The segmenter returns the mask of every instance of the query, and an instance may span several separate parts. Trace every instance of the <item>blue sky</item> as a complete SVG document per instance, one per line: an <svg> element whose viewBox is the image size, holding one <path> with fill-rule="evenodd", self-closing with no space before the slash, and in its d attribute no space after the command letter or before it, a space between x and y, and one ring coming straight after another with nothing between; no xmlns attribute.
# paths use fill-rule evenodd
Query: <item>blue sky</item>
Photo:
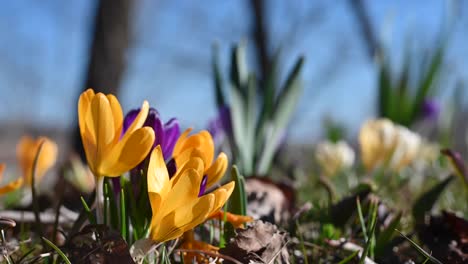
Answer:
<svg viewBox="0 0 468 264"><path fill-rule="evenodd" d="M222 64L227 70L228 49L234 42L248 38L249 20L247 1L227 0L223 1L139 0L134 13L132 45L128 55L129 64L119 96L125 111L139 106L145 98L162 113L164 118L178 117L184 125L202 129L215 114L210 67L211 45L215 41L221 46ZM92 0L69 1L53 0L38 1L30 0L11 0L2 3L0 11L0 123L19 120L41 126L69 127L75 123L76 97L83 83L95 4ZM284 70L290 68L296 57L303 53L307 59L303 74L304 92L292 125L291 135L295 139L311 138L320 134L322 117L328 116L350 127L353 133L363 120L374 115L375 105L375 67L368 58L352 13L346 1L296 1L292 7L289 1L271 0L269 11L269 20L274 48L282 47ZM400 1L366 1L374 27L380 38L397 62L402 55L405 42L409 37L421 49L431 47L445 17L451 17L456 21L447 56L447 71L443 93L447 95L455 80L466 81L468 72L468 33L467 4L461 1L456 13L447 13L449 1Z"/></svg>

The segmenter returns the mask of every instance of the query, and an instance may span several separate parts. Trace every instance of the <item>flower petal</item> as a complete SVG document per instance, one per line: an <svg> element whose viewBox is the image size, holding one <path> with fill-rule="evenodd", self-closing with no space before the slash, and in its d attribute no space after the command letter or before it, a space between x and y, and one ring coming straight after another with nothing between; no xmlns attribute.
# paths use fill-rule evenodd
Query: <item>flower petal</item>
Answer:
<svg viewBox="0 0 468 264"><path fill-rule="evenodd" d="M14 191L18 189L22 186L23 182L23 178L19 177L21 178L16 179L16 180L11 182L4 186L1 186L0 189L0 195Z"/></svg>
<svg viewBox="0 0 468 264"><path fill-rule="evenodd" d="M215 198L213 194L209 194L188 202L187 204L173 211L162 219L157 229L152 230L151 237L154 240L158 242L162 242L174 239L181 236L186 231L192 229L203 222L211 211Z"/></svg>
<svg viewBox="0 0 468 264"><path fill-rule="evenodd" d="M208 178L207 185L208 188L212 186L221 179L224 175L227 169L228 165L228 159L225 153L221 152L218 156L216 160L212 165L206 172L205 174L206 174Z"/></svg>
<svg viewBox="0 0 468 264"><path fill-rule="evenodd" d="M154 131L149 127L143 127L130 134L127 132L123 139L116 144L108 154L106 160L103 160L103 162L98 169L98 174L104 176L116 177L135 167L146 158L153 145L154 139Z"/></svg>
<svg viewBox="0 0 468 264"><path fill-rule="evenodd" d="M114 122L114 143L115 143L120 139L121 131L122 133L123 119L123 114L121 106L118 100L114 95L108 93L107 98L108 100L111 108L113 120Z"/></svg>
<svg viewBox="0 0 468 264"><path fill-rule="evenodd" d="M81 94L79 99L78 106L78 112L79 122L80 132L82 136L83 136L85 129L85 119L86 115L89 110L91 101L95 95L93 89L87 89L86 91Z"/></svg>
<svg viewBox="0 0 468 264"><path fill-rule="evenodd" d="M159 214L165 215L171 211L180 207L197 198L199 192L199 188L202 177L198 172L193 169L188 169L183 173L178 182L174 184L171 190L168 194L164 199L166 205L160 210Z"/></svg>
<svg viewBox="0 0 468 264"><path fill-rule="evenodd" d="M184 144L188 135L192 130L192 128L188 128L181 134L176 143L174 147L173 154L173 156L179 155L181 153L185 150L183 147Z"/></svg>
<svg viewBox="0 0 468 264"><path fill-rule="evenodd" d="M202 176L204 175L204 166L203 161L200 157L194 156L189 159L186 163L182 164L180 168L177 169L176 174L172 177L171 181L173 187L175 183L177 183L180 178L185 176L182 176L187 169L192 169L196 170L199 175Z"/></svg>
<svg viewBox="0 0 468 264"><path fill-rule="evenodd" d="M180 135L180 129L178 120L174 118L173 118L168 121L168 122L164 124L164 134L163 151L164 157L167 158L171 157L173 152L174 147Z"/></svg>
<svg viewBox="0 0 468 264"><path fill-rule="evenodd" d="M3 177L3 173L6 167L6 165L1 163L0 164L0 182L2 181Z"/></svg>
<svg viewBox="0 0 468 264"><path fill-rule="evenodd" d="M148 167L147 178L148 192L153 193L158 193L164 197L169 190L170 185L168 172L163 158L162 153L160 146L157 146L151 153L150 159Z"/></svg>
<svg viewBox="0 0 468 264"><path fill-rule="evenodd" d="M126 131L122 138L122 140L126 140L132 133L143 126L148 114L149 109L149 105L147 101L145 100L142 105L141 109L130 126Z"/></svg>
<svg viewBox="0 0 468 264"><path fill-rule="evenodd" d="M94 133L96 141L96 153L97 151L96 158L97 158L96 163L99 164L106 158L109 147L113 142L115 133L113 115L111 107L109 101L105 95L99 92L93 99L91 103L91 108L87 115L92 115L85 121L92 121L92 123L87 123L87 127L89 127Z"/></svg>
<svg viewBox="0 0 468 264"><path fill-rule="evenodd" d="M217 211L219 211L224 205L231 195L234 189L235 185L234 181L232 181L218 188L214 191L211 194L215 195L215 199L212 210L210 213L210 215Z"/></svg>
<svg viewBox="0 0 468 264"><path fill-rule="evenodd" d="M48 170L55 165L57 159L58 149L56 143L45 137L41 137L37 140L38 142L37 148L42 143L42 147L38 158L35 175L37 181L35 182L39 182ZM30 182L29 175L27 175L29 184ZM32 168L33 162L32 159L31 166Z"/></svg>

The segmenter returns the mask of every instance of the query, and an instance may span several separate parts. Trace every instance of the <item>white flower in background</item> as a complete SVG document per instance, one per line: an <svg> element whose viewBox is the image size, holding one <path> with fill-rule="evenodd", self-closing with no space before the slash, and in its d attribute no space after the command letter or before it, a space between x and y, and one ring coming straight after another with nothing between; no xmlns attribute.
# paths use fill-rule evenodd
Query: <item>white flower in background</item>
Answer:
<svg viewBox="0 0 468 264"><path fill-rule="evenodd" d="M315 151L315 157L323 172L325 174L328 176L334 176L339 172L343 170L351 167L354 163L355 158L355 154L352 148L344 141L339 141L335 143L329 141L325 141L318 144Z"/></svg>
<svg viewBox="0 0 468 264"><path fill-rule="evenodd" d="M398 133L395 125L389 119L378 119L376 120L369 120L365 122L361 128L359 136L359 140L361 151L361 159L366 169L369 171L380 165L388 161L397 143L398 137Z"/></svg>
<svg viewBox="0 0 468 264"><path fill-rule="evenodd" d="M379 166L387 165L392 169L397 171L411 164L417 157L420 150L421 142L422 140L420 136L407 128L393 123L388 119L378 119L376 120L370 120L364 123L359 134L359 141L361 149L361 158L364 165L367 170L370 171Z"/></svg>
<svg viewBox="0 0 468 264"><path fill-rule="evenodd" d="M390 167L396 171L398 171L403 168L407 166L415 160L420 150L421 142L421 137L417 134L411 131L405 127L397 125L396 127L398 139L397 138L397 143L393 152L392 157L390 163Z"/></svg>

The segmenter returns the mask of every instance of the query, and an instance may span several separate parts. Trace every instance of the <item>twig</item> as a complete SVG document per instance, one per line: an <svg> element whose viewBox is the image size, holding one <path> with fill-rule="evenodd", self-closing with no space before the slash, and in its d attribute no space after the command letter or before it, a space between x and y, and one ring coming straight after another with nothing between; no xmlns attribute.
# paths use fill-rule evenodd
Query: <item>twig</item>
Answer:
<svg viewBox="0 0 468 264"><path fill-rule="evenodd" d="M6 210L0 212L0 217L4 217L9 218L18 222L35 222L36 218L34 212L28 211ZM66 224L70 225L78 218L78 214L67 209L62 206L60 210L60 215L58 219L58 224ZM46 224L54 224L56 216L54 212L46 211L44 212L40 212L39 214L41 221L41 223Z"/></svg>

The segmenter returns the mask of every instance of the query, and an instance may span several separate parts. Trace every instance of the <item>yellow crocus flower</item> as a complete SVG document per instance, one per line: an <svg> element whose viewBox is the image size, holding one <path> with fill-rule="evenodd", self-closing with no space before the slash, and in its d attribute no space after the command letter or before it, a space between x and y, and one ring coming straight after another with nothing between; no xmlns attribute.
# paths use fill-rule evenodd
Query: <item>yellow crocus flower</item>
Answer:
<svg viewBox="0 0 468 264"><path fill-rule="evenodd" d="M222 207L230 196L234 188L234 182L231 182L218 188L212 192L199 197L199 191L204 171L203 160L199 157L191 157L183 164L178 169L174 176L170 178L162 153L160 146L157 146L152 152L150 158L147 176L149 197L152 210L152 218L150 226L150 239L157 243L168 241L179 237L189 230L204 222L207 218Z"/></svg>
<svg viewBox="0 0 468 264"><path fill-rule="evenodd" d="M11 182L3 186L0 186L0 195L6 194L7 193L12 192L18 189L22 186L23 182L23 178L20 177L14 181ZM3 173L6 167L6 165L4 164L0 164L0 182L3 178Z"/></svg>
<svg viewBox="0 0 468 264"><path fill-rule="evenodd" d="M137 166L147 156L154 142L154 133L151 127L142 127L148 114L149 106L147 101L143 102L140 112L126 132L121 137L123 122L123 115L121 106L116 97L111 94L95 93L91 88L81 94L78 104L78 111L80 132L88 164L95 177L100 178L104 176L116 177Z"/></svg>
<svg viewBox="0 0 468 264"><path fill-rule="evenodd" d="M211 135L208 131L204 130L189 136L192 129L187 129L179 138L174 148L173 153L177 168L181 166L193 157L197 157L201 158L205 169L203 173L207 177L206 188L209 188L219 181L224 175L228 166L228 159L225 153L221 152L213 163L215 149L214 142Z"/></svg>
<svg viewBox="0 0 468 264"><path fill-rule="evenodd" d="M57 158L58 149L56 143L46 137L41 137L34 139L28 136L23 136L17 145L16 149L17 159L19 163L25 183L30 186L32 182L32 172L36 155L40 155L37 158L37 162L34 174L35 176L35 183L40 182L42 178L49 169L54 166ZM40 153L38 153L40 145L42 144L41 148Z"/></svg>

